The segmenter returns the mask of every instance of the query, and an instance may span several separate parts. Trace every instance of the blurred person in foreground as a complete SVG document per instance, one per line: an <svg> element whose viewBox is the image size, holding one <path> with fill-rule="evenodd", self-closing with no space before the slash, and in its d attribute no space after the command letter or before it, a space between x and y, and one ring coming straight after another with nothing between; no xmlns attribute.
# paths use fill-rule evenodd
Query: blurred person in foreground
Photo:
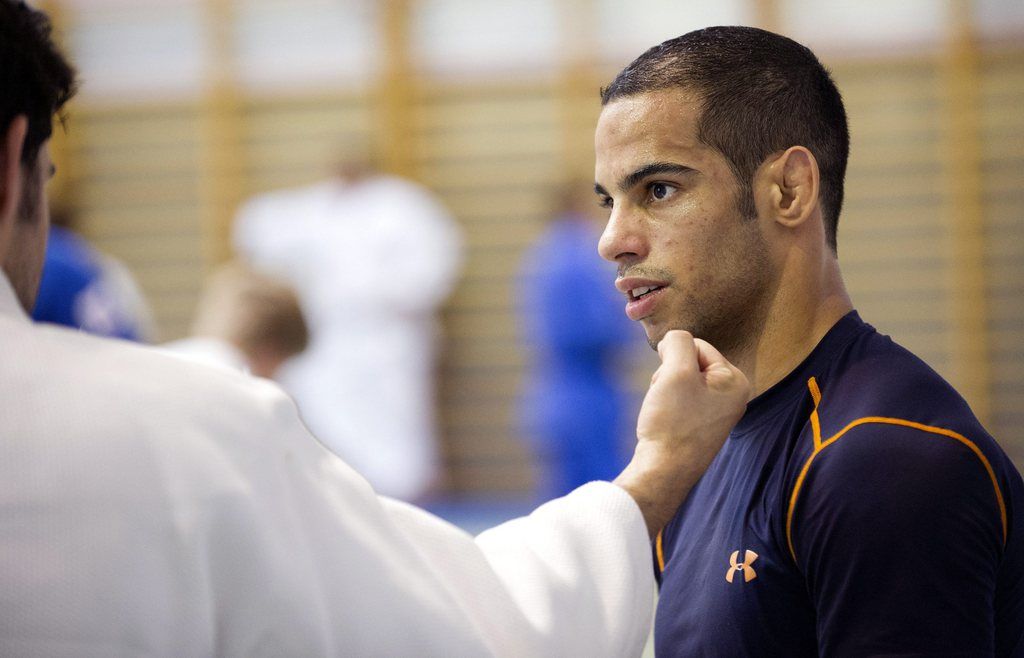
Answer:
<svg viewBox="0 0 1024 658"><path fill-rule="evenodd" d="M744 377L707 344L675 331L662 342L662 360L638 420L635 457L614 483L592 483L530 514L474 538L412 506L375 495L369 484L307 433L287 395L267 380L184 361L145 347L31 323L27 315L38 286L49 220L45 186L54 169L47 149L53 118L74 90L73 73L52 45L45 16L14 0L0 0L0 336L0 644L2 656L476 656L637 655L648 633L653 596L653 573L648 543L700 475L741 412L749 391Z"/></svg>
<svg viewBox="0 0 1024 658"><path fill-rule="evenodd" d="M31 314L34 320L68 326L96 335L119 338L140 342L150 342L154 335L152 314L146 301L128 268L117 259L100 251L78 232L76 215L67 207L53 210L41 282L35 306Z"/></svg>
<svg viewBox="0 0 1024 658"><path fill-rule="evenodd" d="M255 272L240 263L230 263L220 267L207 280L197 308L190 337L164 344L161 348L177 355L197 361L243 371L259 377L274 379L282 366L303 351L308 343L308 331L297 297L291 287L271 277Z"/></svg>
<svg viewBox="0 0 1024 658"><path fill-rule="evenodd" d="M595 251L600 232L592 193L586 184L566 184L559 192L558 211L524 257L520 270L517 295L524 343L527 349L528 361L520 407L522 428L533 444L541 472L539 492L543 499L562 495L589 481L613 478L625 464L623 421L630 400L622 385L621 358L633 335L628 319L623 316L618 296L607 284L614 275L614 267L603 261Z"/></svg>
<svg viewBox="0 0 1024 658"><path fill-rule="evenodd" d="M351 145L331 178L309 186L267 193L248 201L239 212L234 233L236 250L253 267L278 277L295 287L310 327L310 347L281 372L281 385L294 397L305 422L322 441L368 479L378 492L405 500L422 499L436 484L439 472L434 383L439 326L436 313L451 291L460 267L461 236L452 218L433 196L414 182L376 172L365 147Z"/></svg>
<svg viewBox="0 0 1024 658"><path fill-rule="evenodd" d="M670 330L683 329L714 344L749 377L755 395L720 453L655 543L661 588L655 627L656 652L662 656L1024 655L1024 486L1017 470L957 393L928 366L860 319L844 287L837 258L837 230L850 139L843 101L829 74L808 49L782 36L752 28L716 27L685 34L646 51L602 91L603 108L596 131L596 192L610 213L599 251L619 268L616 286L627 297L627 315L643 325L653 346Z"/></svg>

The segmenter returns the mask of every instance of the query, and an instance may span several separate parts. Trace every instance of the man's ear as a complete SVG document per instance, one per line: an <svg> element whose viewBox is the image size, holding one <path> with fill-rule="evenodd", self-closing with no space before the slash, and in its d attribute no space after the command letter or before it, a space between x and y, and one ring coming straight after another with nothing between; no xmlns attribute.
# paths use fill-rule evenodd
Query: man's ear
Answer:
<svg viewBox="0 0 1024 658"><path fill-rule="evenodd" d="M786 227L793 228L800 225L819 208L820 173L817 162L813 155L807 148L794 145L766 164L763 183L767 189L768 212L772 220Z"/></svg>
<svg viewBox="0 0 1024 658"><path fill-rule="evenodd" d="M22 179L24 172L21 163L21 157L28 126L27 118L23 115L18 115L13 119L0 139L0 222L5 228L11 224L6 220L14 218L18 211L21 200L23 183Z"/></svg>

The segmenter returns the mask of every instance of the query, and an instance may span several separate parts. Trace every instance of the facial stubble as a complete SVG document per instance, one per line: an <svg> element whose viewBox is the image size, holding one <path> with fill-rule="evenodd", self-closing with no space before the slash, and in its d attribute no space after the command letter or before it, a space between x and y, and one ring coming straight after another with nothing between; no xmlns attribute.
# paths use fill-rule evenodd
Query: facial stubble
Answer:
<svg viewBox="0 0 1024 658"><path fill-rule="evenodd" d="M759 230L756 218L737 216L736 221L741 223L735 230L734 239L722 245L717 254L702 253L707 268L714 264L715 270L697 280L692 289L677 291L684 295L684 303L678 316L670 320L666 330L683 329L715 346L728 358L735 359L756 343L764 327L767 306L774 277L766 243ZM648 337L649 343L654 350L663 334Z"/></svg>

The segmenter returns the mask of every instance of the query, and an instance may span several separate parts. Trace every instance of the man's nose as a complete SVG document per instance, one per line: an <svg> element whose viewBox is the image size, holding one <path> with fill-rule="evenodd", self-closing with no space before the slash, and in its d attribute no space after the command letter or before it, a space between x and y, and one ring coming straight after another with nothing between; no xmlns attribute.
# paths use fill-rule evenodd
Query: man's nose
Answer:
<svg viewBox="0 0 1024 658"><path fill-rule="evenodd" d="M643 260L647 255L647 242L644 232L643 222L636 212L626 208L614 208L609 218L598 244L598 250L601 257L607 260L621 264L627 264Z"/></svg>

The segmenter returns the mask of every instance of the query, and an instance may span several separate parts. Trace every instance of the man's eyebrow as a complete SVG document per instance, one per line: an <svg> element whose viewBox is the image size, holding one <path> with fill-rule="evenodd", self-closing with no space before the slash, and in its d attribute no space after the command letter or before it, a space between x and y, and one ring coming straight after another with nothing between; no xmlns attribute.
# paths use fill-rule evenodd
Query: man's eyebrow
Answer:
<svg viewBox="0 0 1024 658"><path fill-rule="evenodd" d="M597 195L606 197L609 196L606 191L604 187L598 183L594 183L594 191Z"/></svg>
<svg viewBox="0 0 1024 658"><path fill-rule="evenodd" d="M619 185L620 191L627 192L647 177L656 174L684 174L697 171L695 169L679 164L668 162L656 162L644 166L627 175L620 181Z"/></svg>

